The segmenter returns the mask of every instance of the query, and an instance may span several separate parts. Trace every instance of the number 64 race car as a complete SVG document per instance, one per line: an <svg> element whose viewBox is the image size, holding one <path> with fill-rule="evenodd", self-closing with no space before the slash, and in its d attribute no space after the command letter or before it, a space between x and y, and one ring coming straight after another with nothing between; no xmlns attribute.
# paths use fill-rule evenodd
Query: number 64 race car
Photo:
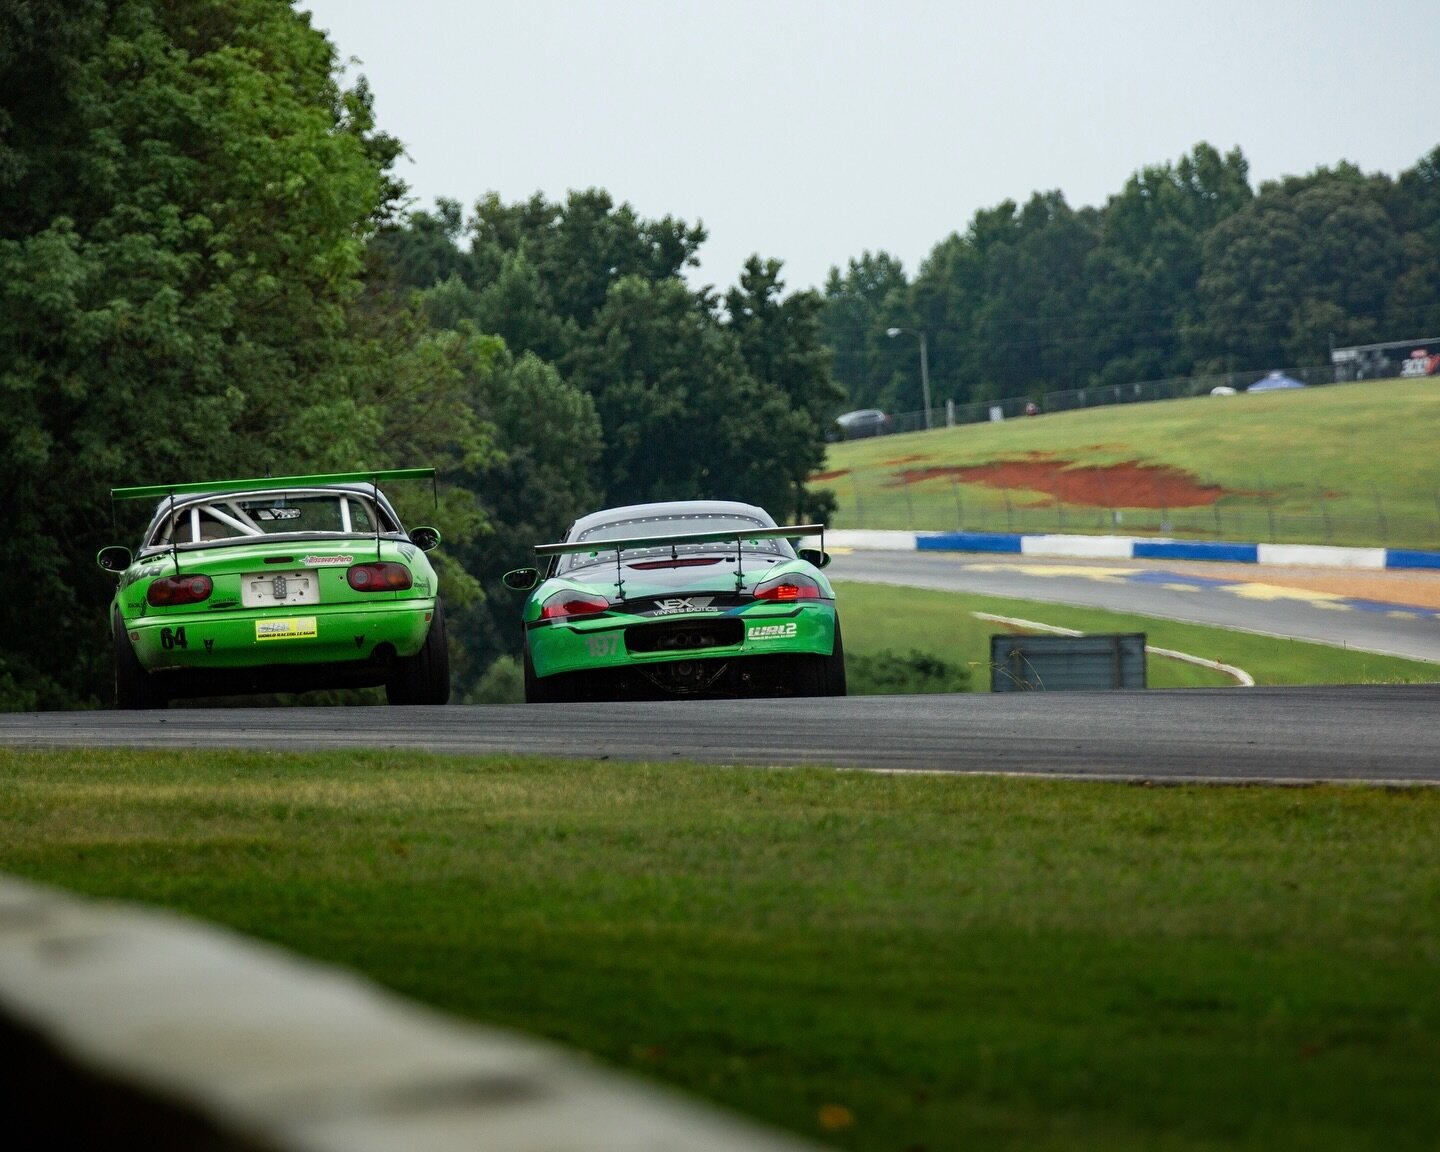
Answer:
<svg viewBox="0 0 1440 1152"><path fill-rule="evenodd" d="M682 696L845 695L846 685L843 645L833 590L820 570L830 559L821 549L794 550L788 540L823 532L821 525L778 527L765 510L741 503L706 501L636 505L597 512L575 521L563 542L535 547L547 569L523 568L505 574L506 586L531 593L523 609L525 698L529 702Z"/></svg>
<svg viewBox="0 0 1440 1152"><path fill-rule="evenodd" d="M390 703L444 704L451 694L445 620L435 572L425 554L441 541L437 529L419 526L408 534L376 480L433 479L435 470L425 468L114 489L114 500L160 499L136 555L120 545L104 548L96 558L101 568L120 578L111 608L118 708L164 707L174 697L384 685Z"/></svg>

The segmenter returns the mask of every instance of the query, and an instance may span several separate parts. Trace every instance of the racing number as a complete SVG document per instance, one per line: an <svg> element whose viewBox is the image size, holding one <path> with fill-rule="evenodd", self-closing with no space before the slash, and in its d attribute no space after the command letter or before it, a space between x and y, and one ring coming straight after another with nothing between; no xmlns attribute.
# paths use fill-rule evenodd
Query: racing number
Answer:
<svg viewBox="0 0 1440 1152"><path fill-rule="evenodd" d="M162 649L168 651L175 648L186 649L188 645L185 627L183 626L173 629L166 627L161 629L160 638Z"/></svg>
<svg viewBox="0 0 1440 1152"><path fill-rule="evenodd" d="M618 654L620 637L618 631L606 634L585 636L589 656L594 657L614 656Z"/></svg>

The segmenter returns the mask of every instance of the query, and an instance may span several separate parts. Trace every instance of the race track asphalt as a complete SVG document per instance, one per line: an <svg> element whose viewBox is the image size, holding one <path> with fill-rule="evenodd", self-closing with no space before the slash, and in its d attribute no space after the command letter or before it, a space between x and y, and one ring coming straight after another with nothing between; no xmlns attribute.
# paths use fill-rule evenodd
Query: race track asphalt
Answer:
<svg viewBox="0 0 1440 1152"><path fill-rule="evenodd" d="M771 766L820 765L884 770L1074 775L1078 777L1144 780L1423 782L1440 783L1440 749L1436 742L1440 685L1409 685L1069 693L991 694L573 705L239 709L180 708L151 712L32 713L0 715L0 747L139 747L182 756L185 749L226 747L299 751L334 748L409 749L460 755L521 755Z"/></svg>

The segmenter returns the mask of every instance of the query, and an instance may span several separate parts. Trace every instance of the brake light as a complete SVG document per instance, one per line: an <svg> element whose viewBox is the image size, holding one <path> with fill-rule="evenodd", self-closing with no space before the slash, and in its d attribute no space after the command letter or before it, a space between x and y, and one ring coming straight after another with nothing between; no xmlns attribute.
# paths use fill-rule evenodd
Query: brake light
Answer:
<svg viewBox="0 0 1440 1152"><path fill-rule="evenodd" d="M604 597L596 594L579 592L571 590L561 590L547 599L541 608L540 619L547 620L592 615L607 611L610 607L609 601Z"/></svg>
<svg viewBox="0 0 1440 1152"><path fill-rule="evenodd" d="M161 607L177 606L202 602L210 597L213 590L213 583L210 577L202 575L160 577L152 581L146 593L147 602L152 606Z"/></svg>
<svg viewBox="0 0 1440 1152"><path fill-rule="evenodd" d="M791 574L781 576L765 582L756 587L753 594L756 599L778 601L791 601L824 598L818 583L810 577L802 574Z"/></svg>
<svg viewBox="0 0 1440 1152"><path fill-rule="evenodd" d="M347 581L352 589L362 592L390 592L410 589L413 585L411 572L405 565L394 562L373 562L350 567L347 572Z"/></svg>

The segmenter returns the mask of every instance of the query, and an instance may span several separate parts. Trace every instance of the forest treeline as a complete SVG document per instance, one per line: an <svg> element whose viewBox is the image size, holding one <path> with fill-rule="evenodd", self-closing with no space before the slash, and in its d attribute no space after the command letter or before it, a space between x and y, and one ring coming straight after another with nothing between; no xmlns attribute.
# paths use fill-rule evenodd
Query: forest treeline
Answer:
<svg viewBox="0 0 1440 1152"><path fill-rule="evenodd" d="M0 500L6 512L9 594L0 600L0 709L76 707L107 702L112 677L105 608L113 586L92 559L106 543L134 543L148 510L110 505L112 486L434 464L441 478L438 510L428 491L393 491L409 521L436 522L459 696L518 643L517 604L498 579L578 514L610 502L701 497L750 499L782 517L824 517L828 503L802 486L823 459L825 429L837 411L870 403L915 408L914 348L883 337L888 325L926 329L937 399L982 398L1093 380L1152 378L1210 363L1291 361L1316 345L1440 329L1440 150L1394 181L1341 167L1251 193L1242 156L1200 147L1180 162L1140 173L1102 209L1073 211L1054 193L978 213L966 233L942 241L912 279L885 253L855 259L821 291L786 292L780 262L754 256L725 291L690 285L705 231L697 222L645 219L601 189L507 204L492 196L413 211L394 169L402 144L376 128L366 82L346 83L334 47L289 0L0 0Z"/></svg>
<svg viewBox="0 0 1440 1152"><path fill-rule="evenodd" d="M1071 208L1059 192L1036 193L1021 206L1011 201L977 212L966 229L939 242L912 277L886 252L867 253L832 271L825 286L824 333L850 406L914 412L922 406L915 338L887 339L886 329L900 327L926 332L933 403L967 403L1078 388L1204 374L1327 364L1330 348L1440 335L1440 146L1395 178L1365 174L1346 162L1251 189L1245 156L1201 144L1178 160L1136 172L1102 207Z"/></svg>

